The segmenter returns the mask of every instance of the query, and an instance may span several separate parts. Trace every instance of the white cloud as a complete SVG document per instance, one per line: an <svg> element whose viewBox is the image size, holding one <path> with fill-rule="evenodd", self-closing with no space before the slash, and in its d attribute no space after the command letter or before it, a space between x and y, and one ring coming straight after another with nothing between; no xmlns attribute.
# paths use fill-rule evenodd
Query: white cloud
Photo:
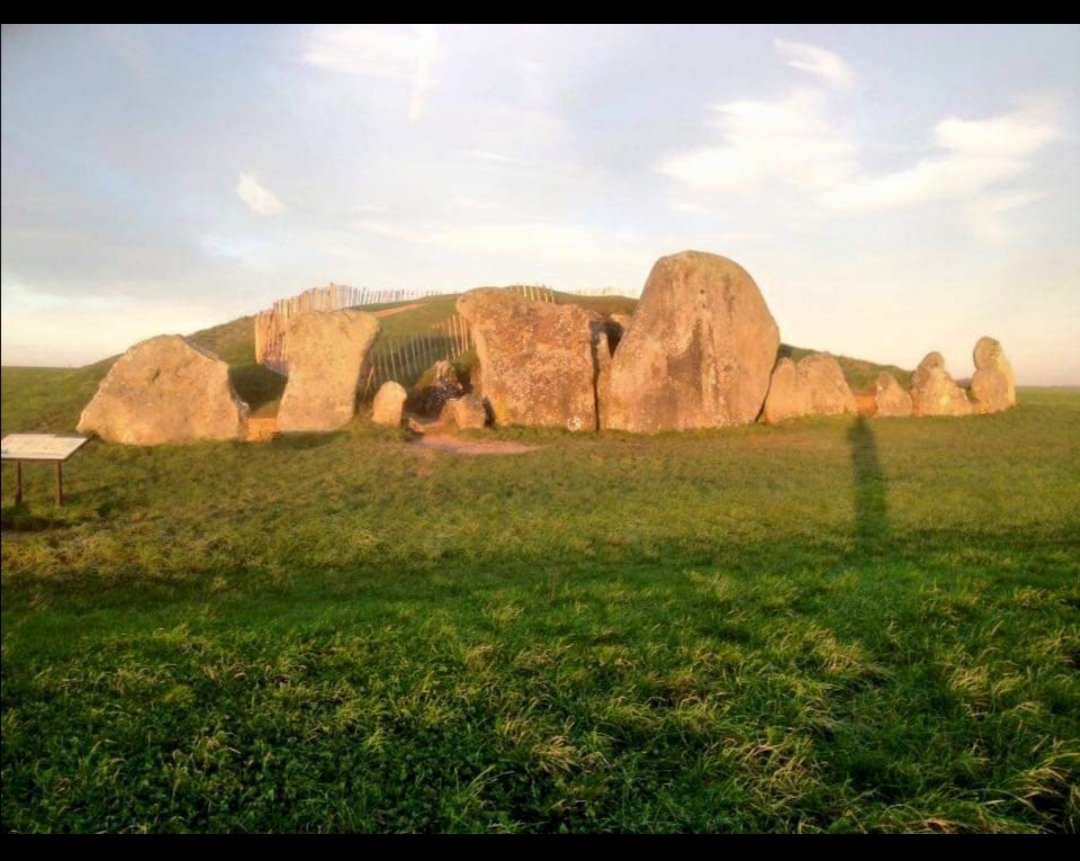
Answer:
<svg viewBox="0 0 1080 861"><path fill-rule="evenodd" d="M528 100L535 102L545 102L549 97L549 90L550 86L547 67L540 62L518 57L515 61L515 66L521 81L522 86Z"/></svg>
<svg viewBox="0 0 1080 861"><path fill-rule="evenodd" d="M804 89L778 102L740 101L713 107L717 118L712 122L723 132L724 144L677 155L660 164L660 171L695 188L718 192L751 192L765 181L779 179L809 190L828 188L840 183L855 170L856 147L826 119L822 94Z"/></svg>
<svg viewBox="0 0 1080 861"><path fill-rule="evenodd" d="M768 234L758 231L734 231L720 234L715 238L721 242L741 243L762 241L768 238Z"/></svg>
<svg viewBox="0 0 1080 861"><path fill-rule="evenodd" d="M955 156L922 160L913 167L875 177L863 179L825 192L818 200L824 206L835 210L866 211L879 210L908 206L935 200L965 197L981 190L992 182L1015 178L1027 168L1025 163L1010 159Z"/></svg>
<svg viewBox="0 0 1080 861"><path fill-rule="evenodd" d="M693 214L704 214L711 213L713 210L708 207L696 203L681 201L673 201L668 204L675 211Z"/></svg>
<svg viewBox="0 0 1080 861"><path fill-rule="evenodd" d="M525 277L529 267L546 266L548 261L557 261L561 264L577 264L584 271L617 271L626 267L628 262L648 253L634 237L575 224L534 221L506 222L402 222L362 220L352 225L358 230L381 237L425 246L479 259L512 259L524 264L520 277Z"/></svg>
<svg viewBox="0 0 1080 861"><path fill-rule="evenodd" d="M482 150L462 151L465 156L473 160L522 169L521 173L526 174L553 176L560 176L566 178L574 178L584 181L588 179L587 172L577 163L564 157L559 153L547 158L543 153L538 153L536 158L525 158L494 151ZM534 144L545 135L538 132L528 143ZM545 147L545 151L549 152L556 147Z"/></svg>
<svg viewBox="0 0 1080 861"><path fill-rule="evenodd" d="M1030 192L1019 192L1003 194L981 203L981 207L990 212L999 214L1023 207L1042 199L1049 194L1045 191L1032 191Z"/></svg>
<svg viewBox="0 0 1080 861"><path fill-rule="evenodd" d="M431 275L427 282L442 288L459 290L484 284L547 283L566 289L612 285L631 290L639 289L656 257L685 246L688 237L644 236L627 231L606 229L581 222L569 223L526 216L500 219L462 213L459 218L418 220L404 219L356 220L349 225L357 232L355 244L379 249L379 256L431 261ZM399 242L412 246L404 249L394 247Z"/></svg>
<svg viewBox="0 0 1080 861"><path fill-rule="evenodd" d="M0 290L5 305L9 310L14 306L36 310L62 307L70 302L70 297L33 290L20 281L11 280L5 282Z"/></svg>
<svg viewBox="0 0 1080 861"><path fill-rule="evenodd" d="M263 247L262 243L242 239L222 233L209 233L201 235L198 239L199 246L207 256L242 262L251 259Z"/></svg>
<svg viewBox="0 0 1080 861"><path fill-rule="evenodd" d="M954 117L943 120L935 128L935 137L939 145L955 152L974 157L1023 157L1060 138L1061 134L1054 104L1042 102L1013 113L982 120L964 120Z"/></svg>
<svg viewBox="0 0 1080 861"><path fill-rule="evenodd" d="M366 219L353 222L351 226L359 232L379 239L414 244L427 250L425 257L436 251L450 253L466 261L484 261L476 270L481 283L505 283L533 279L566 286L595 286L600 283L617 284L624 289L637 290L657 257L689 247L713 249L758 242L767 238L763 233L751 231L718 232L709 230L692 233L641 235L582 224L523 219L498 221L491 218L466 220L446 220L411 221Z"/></svg>
<svg viewBox="0 0 1080 861"><path fill-rule="evenodd" d="M772 185L786 185L807 193L807 202L828 210L861 212L913 206L937 200L972 200L995 189L1000 183L1019 179L1033 167L1032 158L1047 145L1063 137L1059 106L1051 100L1033 101L1013 111L981 119L948 117L935 125L929 154L905 167L873 175L862 169L858 143L836 119L836 106L825 87L793 90L787 97L773 101L744 100L712 107L706 124L720 131L719 143L674 155L659 163L657 170L700 192L749 195ZM778 39L773 44L792 66L814 74L830 86L850 87L855 75L840 57L822 49Z"/></svg>
<svg viewBox="0 0 1080 861"><path fill-rule="evenodd" d="M416 121L422 115L428 91L431 85L431 79L432 67L438 57L438 35L436 25L432 24L413 25L417 36L416 63L416 69L410 101L409 114L411 120Z"/></svg>
<svg viewBox="0 0 1080 861"><path fill-rule="evenodd" d="M849 88L854 84L855 78L854 73L850 66L837 54L812 45L775 38L773 44L778 54L786 59L789 66L817 77L829 85L840 88Z"/></svg>
<svg viewBox="0 0 1080 861"><path fill-rule="evenodd" d="M496 201L468 196L459 196L453 200L454 207L458 209L484 213L491 213L501 208Z"/></svg>
<svg viewBox="0 0 1080 861"><path fill-rule="evenodd" d="M286 207L275 194L257 182L255 178L249 174L241 174L236 189L237 196L257 215L267 217L277 215L285 211Z"/></svg>
<svg viewBox="0 0 1080 861"><path fill-rule="evenodd" d="M921 160L912 167L874 177L866 177L827 191L819 197L819 202L827 208L854 211L871 211L914 205L936 200L970 198L1001 182L1018 178L1032 167L1030 158L1048 144L1064 136L1053 105L1044 102L1009 113L980 120L966 120L950 117L935 125L934 136L939 154Z"/></svg>
<svg viewBox="0 0 1080 861"><path fill-rule="evenodd" d="M415 72L416 39L403 33L374 29L357 25L326 25L314 28L311 32L303 56L306 63L317 67L345 73L411 80Z"/></svg>
<svg viewBox="0 0 1080 861"><path fill-rule="evenodd" d="M481 150L471 150L468 154L473 158L485 161L522 166L526 166L532 164L528 160L496 152Z"/></svg>
<svg viewBox="0 0 1080 861"><path fill-rule="evenodd" d="M432 24L413 25L412 34L357 25L327 25L315 27L310 31L303 54L303 61L315 67L348 74L379 77L411 82L409 117L413 122L422 116L432 83L433 67L441 57L437 26Z"/></svg>
<svg viewBox="0 0 1080 861"><path fill-rule="evenodd" d="M1016 238L1018 231L1023 229L1015 222L1011 222L1010 214L1048 196L1046 191L1019 191L979 196L967 207L967 214L971 225L976 232L989 239L997 241Z"/></svg>

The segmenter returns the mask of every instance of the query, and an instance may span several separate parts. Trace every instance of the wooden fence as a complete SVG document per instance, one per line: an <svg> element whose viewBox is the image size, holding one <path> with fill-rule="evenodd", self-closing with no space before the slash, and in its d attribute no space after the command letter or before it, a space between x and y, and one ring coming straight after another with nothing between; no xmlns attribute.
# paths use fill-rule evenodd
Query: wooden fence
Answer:
<svg viewBox="0 0 1080 861"><path fill-rule="evenodd" d="M474 347L467 322L455 312L448 318L433 325L430 332L417 335L379 336L370 355L361 390L365 398L372 396L385 381L394 380L409 388L437 361L452 359ZM282 374L287 374L287 357L285 347L285 330L289 316L308 311L329 311L352 307L407 301L437 294L433 291L409 290L376 290L332 284L326 287L309 289L296 296L276 301L272 308L255 315L255 356L257 362ZM519 285L507 288L533 301L556 303L555 291L545 286ZM616 295L610 287L592 291L582 291L577 295Z"/></svg>
<svg viewBox="0 0 1080 861"><path fill-rule="evenodd" d="M446 319L432 325L430 332L416 335L379 336L370 354L361 390L361 397L365 400L373 396L384 382L393 380L408 388L414 385L426 371L439 360L450 360L471 349L474 345L467 323L462 316L456 313Z"/></svg>
<svg viewBox="0 0 1080 861"><path fill-rule="evenodd" d="M295 296L275 301L271 308L256 315L254 327L255 355L256 362L283 374L287 374L287 358L285 348L284 333L289 317L307 311L332 311L355 307L409 301L435 295L437 291L412 289L382 289L356 288L343 285L331 284L325 287L310 288Z"/></svg>
<svg viewBox="0 0 1080 861"><path fill-rule="evenodd" d="M598 288L587 288L569 291L572 295L589 297L594 296L618 296L631 297L636 296L641 292L626 291L611 287L602 287Z"/></svg>
<svg viewBox="0 0 1080 861"><path fill-rule="evenodd" d="M254 328L255 361L283 375L287 373L287 367L284 337L287 315L273 309L256 314Z"/></svg>
<svg viewBox="0 0 1080 861"><path fill-rule="evenodd" d="M511 291L519 294L530 300L544 302L555 303L556 299L555 292L550 287L542 286L520 285L516 285L508 288Z"/></svg>
<svg viewBox="0 0 1080 861"><path fill-rule="evenodd" d="M277 300L271 309L287 316L309 310L328 311L354 307L416 300L433 295L437 295L437 291L417 289L384 289L356 288L343 285L331 284L325 287L310 288L295 296Z"/></svg>

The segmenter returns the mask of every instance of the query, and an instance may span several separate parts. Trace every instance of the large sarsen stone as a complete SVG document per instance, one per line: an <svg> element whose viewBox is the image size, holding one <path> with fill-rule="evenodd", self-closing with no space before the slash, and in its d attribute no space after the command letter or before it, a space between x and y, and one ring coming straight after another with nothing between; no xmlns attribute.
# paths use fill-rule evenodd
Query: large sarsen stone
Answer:
<svg viewBox="0 0 1080 861"><path fill-rule="evenodd" d="M814 415L830 416L856 412L856 401L846 381L838 361L830 354L810 354L796 363L787 358L780 359L773 372L769 390L764 406L763 417L767 423L774 424L789 418Z"/></svg>
<svg viewBox="0 0 1080 861"><path fill-rule="evenodd" d="M974 351L974 361L976 369L971 381L970 392L974 410L979 413L991 413L1006 410L1015 405L1016 401L1014 373L1010 363L1004 353L1000 343L995 339L983 336L976 344Z"/></svg>
<svg viewBox="0 0 1080 861"><path fill-rule="evenodd" d="M94 397L83 411L77 428L80 433L95 433L104 440L137 445L154 445L195 441L241 439L245 437L248 408L238 397L231 384L228 365L212 353L201 348L180 335L161 335L136 344L117 360L101 383Z"/></svg>
<svg viewBox="0 0 1080 861"><path fill-rule="evenodd" d="M594 354L596 339L594 329L603 318L578 306L529 300L513 292L496 288L477 288L466 293L458 300L457 309L468 322L475 343L482 375L481 397L490 405L496 425L557 426L573 430L595 430L597 412L595 391L596 361Z"/></svg>
<svg viewBox="0 0 1080 861"><path fill-rule="evenodd" d="M922 361L913 375L911 393L914 414L920 416L962 416L971 414L971 405L963 389L955 383L946 371L943 356L937 352L931 352Z"/></svg>
<svg viewBox="0 0 1080 861"><path fill-rule="evenodd" d="M355 415L357 391L363 367L379 332L379 321L372 313L353 310L342 310L329 312L308 311L289 319L285 335L285 353L288 358L288 379L278 412L278 430L282 432L317 431L334 431L346 425Z"/></svg>
<svg viewBox="0 0 1080 861"><path fill-rule="evenodd" d="M875 382L875 396L876 416L885 417L906 417L912 414L912 398L891 373L883 370L878 376Z"/></svg>
<svg viewBox="0 0 1080 861"><path fill-rule="evenodd" d="M600 392L604 428L650 433L663 431L731 426L753 422L762 410L779 346L779 330L755 282L743 268L727 258L695 250L660 258L654 266L629 325L618 344Z"/></svg>

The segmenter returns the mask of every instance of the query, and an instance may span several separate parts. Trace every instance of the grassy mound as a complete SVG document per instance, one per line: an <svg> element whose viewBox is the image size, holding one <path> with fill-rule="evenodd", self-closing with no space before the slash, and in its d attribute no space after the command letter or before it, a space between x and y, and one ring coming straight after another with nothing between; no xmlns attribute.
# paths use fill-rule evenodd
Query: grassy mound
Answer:
<svg viewBox="0 0 1080 861"><path fill-rule="evenodd" d="M254 316L245 316L192 334L190 338L197 344L215 353L230 365L233 383L240 397L251 406L253 415L274 415L285 386L286 378L254 362ZM432 333L432 326L454 314L458 293L401 302L362 306L363 311L396 311L381 318L381 333L388 338L406 337ZM43 415L36 417L37 421L64 416L62 430L74 429L80 409L91 399L98 383L118 357L114 356L83 368L74 370L61 382L61 389L53 400L53 408L62 412L51 416ZM911 371L842 356L837 357L849 385L855 393L872 392L874 380L883 369L893 373L904 387L909 385ZM574 303L603 314L633 313L637 299L618 296L579 296L555 291L556 301L561 304ZM782 344L777 356L798 359L815 351ZM78 410L67 404L64 393L71 387L77 388L79 395ZM458 359L464 368L470 366L476 357L471 353ZM423 375L415 385L423 385Z"/></svg>

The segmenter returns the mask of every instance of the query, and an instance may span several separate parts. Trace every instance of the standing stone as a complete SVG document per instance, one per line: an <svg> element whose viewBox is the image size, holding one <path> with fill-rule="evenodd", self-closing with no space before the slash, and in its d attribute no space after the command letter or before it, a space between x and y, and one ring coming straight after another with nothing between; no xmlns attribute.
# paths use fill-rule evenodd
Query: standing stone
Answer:
<svg viewBox="0 0 1080 861"><path fill-rule="evenodd" d="M459 429L481 429L485 427L487 420L487 413L481 399L473 394L467 394L449 401L445 405L440 418L449 422Z"/></svg>
<svg viewBox="0 0 1080 861"><path fill-rule="evenodd" d="M847 384L840 366L836 359L828 354L811 354L796 363L786 358L780 360L773 372L763 411L764 421L773 424L788 418L812 415L830 416L856 412L855 398Z"/></svg>
<svg viewBox="0 0 1080 861"><path fill-rule="evenodd" d="M811 414L826 416L846 414L855 414L857 411L855 398L848 385L838 361L831 355L824 352L807 356L798 362L800 384L809 392L810 408Z"/></svg>
<svg viewBox="0 0 1080 861"><path fill-rule="evenodd" d="M962 389L952 379L945 370L944 358L937 352L931 352L922 361L913 375L911 394L914 416L962 416L971 414L971 405Z"/></svg>
<svg viewBox="0 0 1080 861"><path fill-rule="evenodd" d="M510 291L493 288L479 288L466 293L458 300L457 309L467 321L474 340L483 377L482 392L492 411L496 423L502 425L559 426L573 431L596 428L595 366L593 326L601 317L578 306L528 300Z"/></svg>
<svg viewBox="0 0 1080 861"><path fill-rule="evenodd" d="M330 311L307 311L289 319L285 335L285 344L289 373L278 416L278 428L280 432L333 431L345 426L355 415L357 390L360 384L361 372L379 331L379 320L371 313L351 310Z"/></svg>
<svg viewBox="0 0 1080 861"><path fill-rule="evenodd" d="M791 358L783 358L778 361L772 375L770 385L763 409L763 420L769 424L776 424L787 419L807 415L809 410L809 400L806 392L799 384L799 380L797 364Z"/></svg>
<svg viewBox="0 0 1080 861"><path fill-rule="evenodd" d="M408 395L404 387L396 381L387 381L381 385L373 401L372 421L376 424L395 427L400 426L402 418L403 407Z"/></svg>
<svg viewBox="0 0 1080 861"><path fill-rule="evenodd" d="M736 425L754 422L763 407L779 344L779 330L756 284L747 272L731 260L703 252L687 251L658 259L652 270L630 323L613 356L610 374L600 392L604 427L643 433Z"/></svg>
<svg viewBox="0 0 1080 861"><path fill-rule="evenodd" d="M906 417L911 415L913 410L912 399L891 373L882 371L875 381L875 402L876 410L875 415L885 417Z"/></svg>
<svg viewBox="0 0 1080 861"><path fill-rule="evenodd" d="M205 440L244 439L249 408L238 397L230 381L228 365L212 353L201 348L180 335L162 335L136 344L116 361L81 415L77 428L80 433L95 433L103 439L133 445L154 445Z"/></svg>
<svg viewBox="0 0 1080 861"><path fill-rule="evenodd" d="M1009 409L1016 404L1015 383L1013 370L998 341L989 337L981 337L974 347L975 373L971 381L970 390L974 411L980 413L992 413Z"/></svg>

